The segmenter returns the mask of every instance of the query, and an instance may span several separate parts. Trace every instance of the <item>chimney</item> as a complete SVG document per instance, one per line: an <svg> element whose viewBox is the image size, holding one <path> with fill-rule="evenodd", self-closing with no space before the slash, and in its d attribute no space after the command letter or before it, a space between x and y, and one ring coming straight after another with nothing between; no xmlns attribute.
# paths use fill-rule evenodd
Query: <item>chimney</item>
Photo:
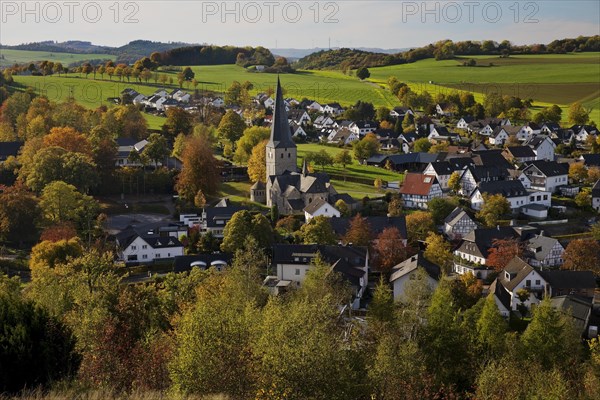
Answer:
<svg viewBox="0 0 600 400"><path fill-rule="evenodd" d="M539 234L539 236L544 236L544 230L541 230Z"/></svg>
<svg viewBox="0 0 600 400"><path fill-rule="evenodd" d="M515 219L511 219L510 222L510 226L516 226L516 221Z"/></svg>

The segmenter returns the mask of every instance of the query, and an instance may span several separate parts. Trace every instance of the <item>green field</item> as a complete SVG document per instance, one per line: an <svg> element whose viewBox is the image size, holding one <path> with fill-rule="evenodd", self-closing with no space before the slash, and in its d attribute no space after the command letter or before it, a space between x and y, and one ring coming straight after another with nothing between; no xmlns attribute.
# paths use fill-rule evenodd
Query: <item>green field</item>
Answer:
<svg viewBox="0 0 600 400"><path fill-rule="evenodd" d="M415 63L370 69L371 77L365 82L337 71L299 71L294 74L282 74L280 77L287 96L301 99L305 97L322 102L338 102L346 106L359 100L371 102L376 106L392 107L400 104L385 88L387 79L392 75L409 84L417 93L426 90L434 95L455 90L473 92L477 101L482 101L485 93L496 92L535 100L532 112L555 103L564 108L574 101L582 101L585 106L592 109L591 119L600 122L600 53L578 53L561 55L514 56L507 58L480 56L475 57L480 67L464 67L460 65L465 58L441 61L427 59ZM91 75L87 78L72 74L67 77L14 76L17 82L34 88L36 92L45 94L53 100L65 100L72 92L75 99L86 107L94 108L101 104L106 104L108 97L117 97L123 88L131 87L146 95L155 91L161 84L136 84L114 80L93 80ZM235 80L253 82L253 95L275 85L276 76L272 74L247 72L244 68L234 65L219 65L215 66L194 66L199 91L222 92ZM150 126L157 129L162 121L157 117L149 117ZM188 91L194 88L184 86ZM175 84L166 88L176 88Z"/></svg>
<svg viewBox="0 0 600 400"><path fill-rule="evenodd" d="M100 60L104 60L108 59L115 60L117 56L106 54L82 54L36 51L6 49L0 49L0 67L11 66L17 63L26 63L42 61L46 60L55 62L59 62L66 66L72 63L83 61Z"/></svg>

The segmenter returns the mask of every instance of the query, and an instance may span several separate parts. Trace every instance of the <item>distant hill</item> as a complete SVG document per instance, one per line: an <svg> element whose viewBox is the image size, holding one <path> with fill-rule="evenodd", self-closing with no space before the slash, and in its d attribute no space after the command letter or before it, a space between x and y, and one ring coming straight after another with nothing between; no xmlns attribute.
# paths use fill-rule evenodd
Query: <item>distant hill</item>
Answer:
<svg viewBox="0 0 600 400"><path fill-rule="evenodd" d="M326 69L355 69L361 67L371 67L384 66L398 64L405 62L400 53L395 55L383 53L379 53L371 52L355 49L342 48L333 50L324 50L314 53L302 58L295 63L294 67L298 69L317 69L321 70Z"/></svg>
<svg viewBox="0 0 600 400"><path fill-rule="evenodd" d="M330 49L328 48L297 49L295 48L284 48L270 49L272 53L276 56L281 56L286 58L291 61L295 59L299 59L307 56L311 54L323 51L334 50L339 50L339 47L335 47ZM368 48L366 47L360 47L356 48L351 49L374 53L395 54L408 50L408 48L394 49Z"/></svg>

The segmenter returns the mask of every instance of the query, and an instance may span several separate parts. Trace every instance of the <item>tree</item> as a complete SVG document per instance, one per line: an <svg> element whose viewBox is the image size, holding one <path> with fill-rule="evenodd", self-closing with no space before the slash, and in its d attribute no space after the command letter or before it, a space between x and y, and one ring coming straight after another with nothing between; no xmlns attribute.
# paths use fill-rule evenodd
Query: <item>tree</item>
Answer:
<svg viewBox="0 0 600 400"><path fill-rule="evenodd" d="M510 213L510 205L507 199L500 194L490 195L484 192L483 197L484 204L481 209L477 214L477 217L484 222L487 227L492 227L496 226L499 218L503 215Z"/></svg>
<svg viewBox="0 0 600 400"><path fill-rule="evenodd" d="M0 240L21 244L24 242L32 242L36 239L37 231L37 224L39 220L40 212L37 199L32 194L28 192L21 186L14 186L4 190L0 195Z"/></svg>
<svg viewBox="0 0 600 400"><path fill-rule="evenodd" d="M163 127L163 131L165 131L174 137L180 133L187 134L191 133L193 126L193 119L191 114L184 110L178 107L170 107L166 112L167 119Z"/></svg>
<svg viewBox="0 0 600 400"><path fill-rule="evenodd" d="M576 205L582 209L586 209L590 207L592 202L592 197L589 191L587 190L581 190L575 197L575 201Z"/></svg>
<svg viewBox="0 0 600 400"><path fill-rule="evenodd" d="M397 217L403 215L402 210L403 205L403 201L401 195L397 193L396 193L391 196L391 197L388 204L388 216L393 217Z"/></svg>
<svg viewBox="0 0 600 400"><path fill-rule="evenodd" d="M589 122L589 111L584 108L580 102L576 102L569 105L568 115L568 119L570 124L577 125L583 125Z"/></svg>
<svg viewBox="0 0 600 400"><path fill-rule="evenodd" d="M234 213L231 219L225 226L223 233L223 241L221 245L222 251L233 253L242 247L248 237L253 237L261 248L267 248L273 241L273 231L271 225L264 215L260 214L252 215L247 209Z"/></svg>
<svg viewBox="0 0 600 400"><path fill-rule="evenodd" d="M394 312L395 308L394 303L393 294L386 279L382 275L373 293L373 298L369 306L369 317L379 322L391 322L394 318Z"/></svg>
<svg viewBox="0 0 600 400"><path fill-rule="evenodd" d="M322 171L324 170L325 166L328 166L333 164L333 159L329 153L324 149L323 149L318 152L310 154L307 154L307 158L306 156L307 161L314 162L315 164L320 166Z"/></svg>
<svg viewBox="0 0 600 400"><path fill-rule="evenodd" d="M211 149L206 139L199 137L190 137L187 141L181 157L182 165L182 169L177 178L175 188L182 197L191 202L200 189L206 195L213 195L217 190L220 180L220 176L218 166L218 162L214 157Z"/></svg>
<svg viewBox="0 0 600 400"><path fill-rule="evenodd" d="M493 295L488 295L486 299L480 316L476 323L477 335L477 341L484 351L480 354L486 354L489 359L499 358L504 350L505 342L505 334L508 329L506 322L502 317L495 302Z"/></svg>
<svg viewBox="0 0 600 400"><path fill-rule="evenodd" d="M432 215L428 212L424 211L416 211L406 216L406 223L408 238L411 243L416 243L419 241L425 240L430 232L436 231L435 223L434 223Z"/></svg>
<svg viewBox="0 0 600 400"><path fill-rule="evenodd" d="M353 142L353 149L355 158L361 163L375 154L379 151L380 145L379 141L373 133L368 133L362 140Z"/></svg>
<svg viewBox="0 0 600 400"><path fill-rule="evenodd" d="M164 159L169 156L169 150L167 141L165 137L160 134L156 133L152 133L147 139L148 143L143 150L143 154L147 156L150 160L154 162L156 168L158 163Z"/></svg>
<svg viewBox="0 0 600 400"><path fill-rule="evenodd" d="M269 140L263 140L252 149L251 155L248 161L248 173L249 177L252 182L261 182L266 183L266 146Z"/></svg>
<svg viewBox="0 0 600 400"><path fill-rule="evenodd" d="M81 224L86 216L86 212L93 209L97 211L98 207L97 202L90 196L85 195L77 191L76 187L61 181L53 181L44 188L41 195L40 205L44 218L49 224L53 224L70 221L76 224Z"/></svg>
<svg viewBox="0 0 600 400"><path fill-rule="evenodd" d="M384 121L388 119L390 115L390 109L384 106L381 106L377 108L376 113L376 120L379 121Z"/></svg>
<svg viewBox="0 0 600 400"><path fill-rule="evenodd" d="M413 146L413 151L416 152L427 152L431 149L432 145L430 141L426 138L421 138L414 141Z"/></svg>
<svg viewBox="0 0 600 400"><path fill-rule="evenodd" d="M243 133L246 128L246 125L242 117L232 110L228 110L222 118L219 124L218 128L219 134L222 140L229 142L232 146L236 142L242 137Z"/></svg>
<svg viewBox="0 0 600 400"><path fill-rule="evenodd" d="M366 67L362 67L358 69L357 68L356 75L357 77L362 80L366 79L370 77L370 73L368 69Z"/></svg>
<svg viewBox="0 0 600 400"><path fill-rule="evenodd" d="M594 239L574 239L568 244L562 257L564 262L561 268L571 270L592 270L596 275L600 274L600 244Z"/></svg>
<svg viewBox="0 0 600 400"><path fill-rule="evenodd" d="M185 67L182 72L183 72L183 76L185 80L190 81L195 78L195 74L190 67Z"/></svg>
<svg viewBox="0 0 600 400"><path fill-rule="evenodd" d="M438 197L430 200L427 204L427 209L431 214L433 218L436 225L441 225L446 217L457 207L457 203L451 199L442 197Z"/></svg>
<svg viewBox="0 0 600 400"><path fill-rule="evenodd" d="M439 266L445 274L449 274L451 268L452 256L450 243L444 239L444 237L433 232L430 232L425 240L427 246L425 251L423 254L427 260Z"/></svg>
<svg viewBox="0 0 600 400"><path fill-rule="evenodd" d="M505 268L514 257L521 257L523 253L523 245L516 239L494 239L491 247L488 252L488 259L485 263L499 272Z"/></svg>
<svg viewBox="0 0 600 400"><path fill-rule="evenodd" d="M241 138L237 141L234 156L234 161L239 164L243 164L247 163L251 155L252 151L258 144L264 140L268 140L270 136L270 130L267 128L256 126L251 126L253 127L246 128Z"/></svg>
<svg viewBox="0 0 600 400"><path fill-rule="evenodd" d="M304 244L337 244L337 238L330 223L329 218L322 216L317 216L301 227L298 235Z"/></svg>
<svg viewBox="0 0 600 400"><path fill-rule="evenodd" d="M588 174L587 170L584 164L582 163L577 162L575 163L571 163L569 166L569 178L573 181L578 183L583 181L587 178Z"/></svg>
<svg viewBox="0 0 600 400"><path fill-rule="evenodd" d="M1 287L7 285L8 278L0 275L0 312L0 324L3 328L1 337L2 341L0 356L0 367L3 371L0 375L0 391L8 393L16 393L26 389L40 386L44 388L51 383L64 379L70 379L75 375L79 367L80 359L75 349L76 341L71 331L58 319L49 315L47 311L22 298L19 292L15 290L11 293Z"/></svg>
<svg viewBox="0 0 600 400"><path fill-rule="evenodd" d="M492 117L496 117L505 110L504 102L502 96L496 92L492 92L485 95L483 106L485 110L485 115Z"/></svg>
<svg viewBox="0 0 600 400"><path fill-rule="evenodd" d="M60 240L56 242L46 241L39 243L32 248L29 262L29 266L32 272L32 279L36 279L45 270L49 268L52 269L60 265L66 264L70 258L78 257L82 255L83 251L79 238L72 238L68 240Z"/></svg>
<svg viewBox="0 0 600 400"><path fill-rule="evenodd" d="M448 187L456 194L457 194L461 187L460 181L461 179L461 175L458 171L454 171L450 176L448 180Z"/></svg>
<svg viewBox="0 0 600 400"><path fill-rule="evenodd" d="M44 136L44 145L48 147L53 146L57 146L71 152L76 152L92 156L92 148L91 144L87 138L70 127L53 127L48 135Z"/></svg>
<svg viewBox="0 0 600 400"><path fill-rule="evenodd" d="M346 202L342 199L338 199L334 205L336 209L340 212L341 216L349 216L350 214L350 209Z"/></svg>
<svg viewBox="0 0 600 400"><path fill-rule="evenodd" d="M363 218L360 214L358 214L350 220L350 225L344 237L344 243L350 243L356 246L369 246L373 236L370 225L367 218Z"/></svg>
<svg viewBox="0 0 600 400"><path fill-rule="evenodd" d="M388 274L394 266L407 259L413 250L404 245L405 238L402 237L399 230L395 227L387 227L380 233L375 241L374 248L374 259L380 271Z"/></svg>

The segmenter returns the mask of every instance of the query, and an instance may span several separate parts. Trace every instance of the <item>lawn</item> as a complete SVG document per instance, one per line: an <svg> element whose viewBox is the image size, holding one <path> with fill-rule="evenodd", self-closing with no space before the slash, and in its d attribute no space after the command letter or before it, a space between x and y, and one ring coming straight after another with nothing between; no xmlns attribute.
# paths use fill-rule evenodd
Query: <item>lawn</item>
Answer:
<svg viewBox="0 0 600 400"><path fill-rule="evenodd" d="M17 63L25 63L43 61L45 60L62 63L65 67L72 63L83 61L100 60L115 60L117 56L108 54L82 54L55 52L21 50L7 49L0 49L0 67L7 66L11 66Z"/></svg>

